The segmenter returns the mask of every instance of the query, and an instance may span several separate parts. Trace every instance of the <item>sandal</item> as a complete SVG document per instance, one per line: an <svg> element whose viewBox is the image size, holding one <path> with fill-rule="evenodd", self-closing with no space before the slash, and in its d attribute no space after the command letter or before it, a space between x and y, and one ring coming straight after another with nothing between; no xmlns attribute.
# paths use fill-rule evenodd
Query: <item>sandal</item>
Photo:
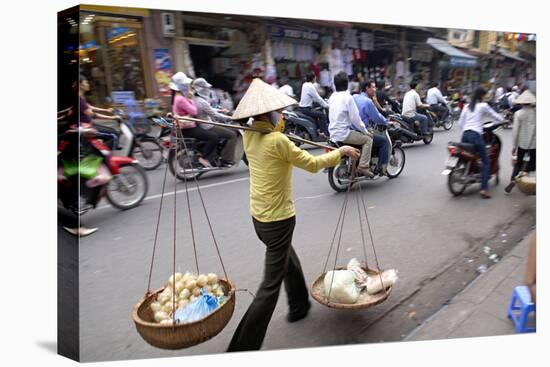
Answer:
<svg viewBox="0 0 550 367"><path fill-rule="evenodd" d="M203 167L207 168L211 168L212 166L210 162L204 158L200 157L199 156L198 161Z"/></svg>
<svg viewBox="0 0 550 367"><path fill-rule="evenodd" d="M487 199L491 198L491 196L488 191L484 190L480 190L480 194L482 198Z"/></svg>

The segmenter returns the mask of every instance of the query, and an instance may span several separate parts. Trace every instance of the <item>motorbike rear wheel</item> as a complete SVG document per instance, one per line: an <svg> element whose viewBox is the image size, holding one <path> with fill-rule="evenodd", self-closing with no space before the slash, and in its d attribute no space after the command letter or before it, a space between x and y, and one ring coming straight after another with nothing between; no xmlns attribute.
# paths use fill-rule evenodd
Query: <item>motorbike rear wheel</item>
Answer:
<svg viewBox="0 0 550 367"><path fill-rule="evenodd" d="M138 145L134 149L132 156L137 159L140 165L146 170L153 170L159 167L163 160L163 149L159 143L156 140L150 139L140 141Z"/></svg>
<svg viewBox="0 0 550 367"><path fill-rule="evenodd" d="M110 204L119 209L126 210L136 207L143 201L148 191L148 182L147 175L144 169L137 164L131 164L121 168L119 174L113 176L107 187L106 198Z"/></svg>
<svg viewBox="0 0 550 367"><path fill-rule="evenodd" d="M188 180L198 179L204 172L199 172L198 169L193 167L193 162L192 157L189 156L185 150L178 151L178 159L175 158L175 152L172 148L169 153L168 158L168 163L171 174L176 176L179 180L183 181Z"/></svg>
<svg viewBox="0 0 550 367"><path fill-rule="evenodd" d="M431 143L433 139L434 134L432 129L427 135L423 136L422 141L427 145Z"/></svg>
<svg viewBox="0 0 550 367"><path fill-rule="evenodd" d="M387 174L390 179L396 178L400 175L403 170L405 163L405 154L404 150L400 147L394 147L392 150L392 154L389 159L387 167Z"/></svg>
<svg viewBox="0 0 550 367"><path fill-rule="evenodd" d="M451 171L448 176L448 187L450 191L454 196L462 195L468 185L467 183L464 183L464 177L466 168L466 164L463 160L459 160L457 164Z"/></svg>

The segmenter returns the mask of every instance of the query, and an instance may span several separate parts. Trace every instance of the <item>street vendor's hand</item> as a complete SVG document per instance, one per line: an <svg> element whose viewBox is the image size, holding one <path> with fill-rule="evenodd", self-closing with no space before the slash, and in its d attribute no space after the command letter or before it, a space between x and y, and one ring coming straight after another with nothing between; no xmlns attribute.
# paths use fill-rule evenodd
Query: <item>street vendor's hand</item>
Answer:
<svg viewBox="0 0 550 367"><path fill-rule="evenodd" d="M515 156L517 152L517 147L513 147L512 152L512 156Z"/></svg>
<svg viewBox="0 0 550 367"><path fill-rule="evenodd" d="M339 150L342 156L346 156L352 158L350 159L355 160L359 159L360 155L360 150L356 148L349 146L343 146L339 148Z"/></svg>

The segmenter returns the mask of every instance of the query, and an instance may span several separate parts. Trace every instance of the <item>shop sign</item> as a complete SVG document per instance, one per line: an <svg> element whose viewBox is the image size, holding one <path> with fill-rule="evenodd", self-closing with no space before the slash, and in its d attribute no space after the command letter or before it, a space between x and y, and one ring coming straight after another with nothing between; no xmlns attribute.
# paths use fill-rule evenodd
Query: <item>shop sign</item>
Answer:
<svg viewBox="0 0 550 367"><path fill-rule="evenodd" d="M122 105L126 103L128 101L134 101L135 99L135 93L132 91L113 91L112 94L113 103Z"/></svg>
<svg viewBox="0 0 550 367"><path fill-rule="evenodd" d="M166 96L171 94L169 86L171 80L172 72L172 62L170 54L168 49L154 49L154 76L158 86L159 96Z"/></svg>
<svg viewBox="0 0 550 367"><path fill-rule="evenodd" d="M449 65L450 67L469 68L473 68L477 67L477 60L475 59L466 58L451 56L449 60Z"/></svg>
<svg viewBox="0 0 550 367"><path fill-rule="evenodd" d="M276 26L268 26L268 34L272 37L287 38L316 41L320 39L320 32L298 30L298 29L285 28Z"/></svg>
<svg viewBox="0 0 550 367"><path fill-rule="evenodd" d="M130 32L130 29L125 27L116 27L109 29L107 32L107 40L110 41L110 40L126 33Z"/></svg>

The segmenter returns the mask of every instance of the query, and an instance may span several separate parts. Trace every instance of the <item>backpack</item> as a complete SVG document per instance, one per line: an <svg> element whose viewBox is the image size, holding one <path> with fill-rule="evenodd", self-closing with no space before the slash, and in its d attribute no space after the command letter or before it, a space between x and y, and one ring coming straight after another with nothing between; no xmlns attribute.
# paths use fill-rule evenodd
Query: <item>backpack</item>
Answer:
<svg viewBox="0 0 550 367"><path fill-rule="evenodd" d="M509 92L504 94L499 98L498 105L500 109L509 109L510 107L509 100L509 96L512 94Z"/></svg>

